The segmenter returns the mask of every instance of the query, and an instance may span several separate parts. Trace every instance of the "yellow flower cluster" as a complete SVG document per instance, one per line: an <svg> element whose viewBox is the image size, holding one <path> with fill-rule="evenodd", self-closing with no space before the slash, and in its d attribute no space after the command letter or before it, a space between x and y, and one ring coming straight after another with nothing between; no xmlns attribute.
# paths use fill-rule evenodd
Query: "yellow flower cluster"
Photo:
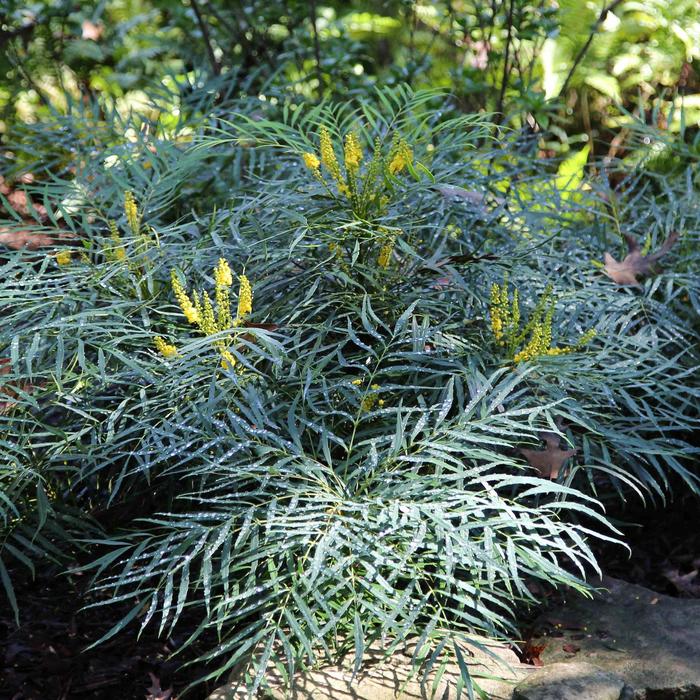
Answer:
<svg viewBox="0 0 700 700"><path fill-rule="evenodd" d="M72 257L70 250L61 250L55 254L55 258L58 265L62 266L70 264Z"/></svg>
<svg viewBox="0 0 700 700"><path fill-rule="evenodd" d="M490 308L491 326L494 337L498 345L503 346L511 342L519 330L520 320L519 291L515 290L511 301L506 277L503 285L493 284L490 291Z"/></svg>
<svg viewBox="0 0 700 700"><path fill-rule="evenodd" d="M253 293L250 282L244 274L239 277L238 305L236 317L232 319L230 305L230 290L233 284L233 275L227 260L220 258L214 270L215 292L215 309L207 292L199 293L194 289L190 298L175 271L171 271L171 284L176 300L189 323L196 325L203 334L208 336L217 334L241 325L252 310ZM231 368L237 363L229 348L232 339L228 339L218 339L214 342L222 357L222 367Z"/></svg>
<svg viewBox="0 0 700 700"><path fill-rule="evenodd" d="M491 328L495 343L504 348L515 363L523 362L544 356L554 356L566 354L579 350L595 336L595 330L591 329L584 334L575 345L564 347L552 346L553 338L552 328L555 304L551 299L552 293L551 285L547 287L544 294L540 297L526 324L521 324L519 297L519 291L515 289L511 298L506 278L503 285L493 284L490 291L490 306Z"/></svg>
<svg viewBox="0 0 700 700"><path fill-rule="evenodd" d="M382 268L386 269L390 264L397 237L400 232L400 229L391 230L385 227L379 227L379 232L385 236L384 240L379 251L377 259L377 265Z"/></svg>
<svg viewBox="0 0 700 700"><path fill-rule="evenodd" d="M243 274L239 279L240 284L239 289L236 325L240 325L243 321L252 311L252 302L253 298L251 285L247 277Z"/></svg>
<svg viewBox="0 0 700 700"><path fill-rule="evenodd" d="M303 153L304 162L307 168L316 174L320 175L320 160L315 154L310 152Z"/></svg>
<svg viewBox="0 0 700 700"><path fill-rule="evenodd" d="M387 268L391 260L391 256L393 252L394 246L394 240L390 240L382 245L381 249L380 249L377 261L378 266L383 268Z"/></svg>
<svg viewBox="0 0 700 700"><path fill-rule="evenodd" d="M171 270L171 286L176 299L180 307L188 322L192 324L198 324L201 319L200 312L191 301L179 279L175 270Z"/></svg>
<svg viewBox="0 0 700 700"><path fill-rule="evenodd" d="M320 145L321 162L328 171L333 179L339 183L344 182L339 164L333 146L329 130L325 126L320 129L319 135Z"/></svg>
<svg viewBox="0 0 700 700"><path fill-rule="evenodd" d="M384 404L384 400L378 398L377 392L382 388L379 384L372 384L370 387L371 393L366 394L361 401L360 406L361 410L366 412L372 410L376 404L382 407Z"/></svg>
<svg viewBox="0 0 700 700"><path fill-rule="evenodd" d="M156 348L160 354L167 358L177 356L178 352L176 346L168 343L160 336L156 336L154 339L154 344Z"/></svg>
<svg viewBox="0 0 700 700"><path fill-rule="evenodd" d="M343 168L339 162L329 129L323 125L319 131L319 154L309 151L302 154L304 164L332 195L331 185L339 195L348 199L355 214L361 218L366 218L375 213L381 214L390 200L387 194L393 191L396 183L393 178L413 163L413 151L405 140L395 135L387 156L383 157L381 139L376 140L372 157L363 169L364 155L361 141L357 133L353 131L346 134L342 143L343 149ZM322 169L330 178L329 182L324 176Z"/></svg>
<svg viewBox="0 0 700 700"><path fill-rule="evenodd" d="M406 168L413 164L413 152L411 148L405 140L395 138L389 157L389 161L388 170L391 175L397 175Z"/></svg>

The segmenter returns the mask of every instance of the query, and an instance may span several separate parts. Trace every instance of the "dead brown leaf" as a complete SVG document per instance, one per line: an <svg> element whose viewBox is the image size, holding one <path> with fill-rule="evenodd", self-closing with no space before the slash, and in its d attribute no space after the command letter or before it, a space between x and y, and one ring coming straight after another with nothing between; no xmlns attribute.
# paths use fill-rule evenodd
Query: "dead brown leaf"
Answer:
<svg viewBox="0 0 700 700"><path fill-rule="evenodd" d="M523 648L522 653L523 662L529 664L539 667L543 666L543 662L540 656L546 647L546 643L538 644L533 643L533 640L528 640Z"/></svg>
<svg viewBox="0 0 700 700"><path fill-rule="evenodd" d="M570 449L564 450L560 449L560 436L555 433L547 431L543 431L539 433L546 446L545 450L535 450L521 447L520 452L524 455L531 467L535 468L542 478L556 479L565 462L571 457L576 454L577 449Z"/></svg>
<svg viewBox="0 0 700 700"><path fill-rule="evenodd" d="M171 700L173 691L172 687L165 690L162 689L160 683L160 679L149 671L149 675L151 680L151 686L147 690L146 700Z"/></svg>
<svg viewBox="0 0 700 700"><path fill-rule="evenodd" d="M53 246L62 242L66 242L75 239L74 235L64 231L56 230L54 234L32 231L20 228L14 229L3 227L0 230L0 244L14 250L26 249L31 250Z"/></svg>
<svg viewBox="0 0 700 700"><path fill-rule="evenodd" d="M695 598L700 597L700 581L698 578L698 570L694 569L687 573L683 574L677 569L666 569L663 573L664 577L673 585L682 597L691 597Z"/></svg>
<svg viewBox="0 0 700 700"><path fill-rule="evenodd" d="M26 393L31 393L36 389L41 387L25 381L20 383L15 386L8 384L0 387L0 415L7 413L16 403L18 396L17 390ZM0 376L8 374L11 369L11 361L7 358L0 358Z"/></svg>
<svg viewBox="0 0 700 700"><path fill-rule="evenodd" d="M25 191L16 189L11 191L7 195L7 200L13 210L23 217L28 218L33 218L35 213L41 221L47 220L47 212L45 207L32 201L29 196Z"/></svg>
<svg viewBox="0 0 700 700"><path fill-rule="evenodd" d="M661 247L655 252L648 255L643 255L637 241L632 235L624 234L627 242L629 251L628 255L620 262L614 259L607 251L604 255L605 264L604 268L607 274L619 285L626 285L641 286L636 276L644 276L654 273L657 267L656 263L667 254L678 238L678 231L673 231L667 238Z"/></svg>

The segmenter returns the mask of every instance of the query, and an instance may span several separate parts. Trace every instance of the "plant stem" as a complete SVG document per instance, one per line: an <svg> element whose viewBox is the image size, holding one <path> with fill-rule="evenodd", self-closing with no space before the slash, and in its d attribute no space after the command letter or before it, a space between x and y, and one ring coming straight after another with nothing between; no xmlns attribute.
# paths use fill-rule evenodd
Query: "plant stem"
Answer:
<svg viewBox="0 0 700 700"><path fill-rule="evenodd" d="M559 97L565 92L576 70L583 59L589 48L600 26L604 21L608 13L614 10L624 0L614 0L602 9L596 21L593 26L585 44L580 49L575 58L572 66L565 80L559 93Z"/></svg>

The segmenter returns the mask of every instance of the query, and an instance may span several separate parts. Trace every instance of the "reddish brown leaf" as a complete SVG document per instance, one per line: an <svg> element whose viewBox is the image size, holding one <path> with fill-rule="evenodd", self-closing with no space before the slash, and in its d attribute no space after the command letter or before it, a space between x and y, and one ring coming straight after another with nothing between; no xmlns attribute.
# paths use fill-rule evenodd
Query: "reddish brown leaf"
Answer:
<svg viewBox="0 0 700 700"><path fill-rule="evenodd" d="M539 644L535 644L529 639L526 643L522 653L523 662L539 667L544 665L540 657L546 646L546 643Z"/></svg>
<svg viewBox="0 0 700 700"><path fill-rule="evenodd" d="M546 446L545 450L537 450L522 448L519 451L524 455L531 467L535 468L542 478L556 479L565 462L571 457L576 454L577 449L570 449L564 450L560 449L560 436L552 432L544 431L539 433Z"/></svg>
<svg viewBox="0 0 700 700"><path fill-rule="evenodd" d="M630 235L625 235L629 250L628 255L620 262L614 259L607 251L604 255L605 264L604 268L609 277L619 285L626 285L641 286L637 277L652 274L656 271L658 261L667 254L678 238L678 232L673 231L667 238L661 247L655 252L648 255L642 255L639 245L635 238Z"/></svg>
<svg viewBox="0 0 700 700"><path fill-rule="evenodd" d="M562 649L567 653L576 654L579 650L580 652L580 647L574 644L569 643L567 644L562 645Z"/></svg>

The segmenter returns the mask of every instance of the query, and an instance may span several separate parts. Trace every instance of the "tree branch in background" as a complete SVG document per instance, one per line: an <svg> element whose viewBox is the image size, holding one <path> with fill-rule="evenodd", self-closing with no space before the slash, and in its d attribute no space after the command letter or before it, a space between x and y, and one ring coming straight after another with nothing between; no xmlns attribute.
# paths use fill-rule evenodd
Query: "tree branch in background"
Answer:
<svg viewBox="0 0 700 700"><path fill-rule="evenodd" d="M317 25L317 9L316 0L311 0L310 5L310 17L312 28L314 55L316 67L316 75L318 83L318 95L320 101L323 95L323 78L321 64L320 44Z"/></svg>
<svg viewBox="0 0 700 700"><path fill-rule="evenodd" d="M214 75L219 76L221 72L221 67L215 56L212 45L208 27L202 16L201 11L198 4L198 0L189 0L194 11L196 19L202 33L209 61Z"/></svg>
<svg viewBox="0 0 700 700"><path fill-rule="evenodd" d="M559 93L559 97L565 92L577 68L583 59L589 48L599 28L604 21L608 13L613 11L619 5L624 1L622 0L614 0L602 9L585 43L581 48L575 58L572 66L565 80Z"/></svg>
<svg viewBox="0 0 700 700"><path fill-rule="evenodd" d="M495 111L495 123L499 124L501 120L506 88L508 81L510 50L512 38L514 9L515 0L510 0L507 22L507 37L504 56L504 60L502 77L498 100Z"/></svg>

